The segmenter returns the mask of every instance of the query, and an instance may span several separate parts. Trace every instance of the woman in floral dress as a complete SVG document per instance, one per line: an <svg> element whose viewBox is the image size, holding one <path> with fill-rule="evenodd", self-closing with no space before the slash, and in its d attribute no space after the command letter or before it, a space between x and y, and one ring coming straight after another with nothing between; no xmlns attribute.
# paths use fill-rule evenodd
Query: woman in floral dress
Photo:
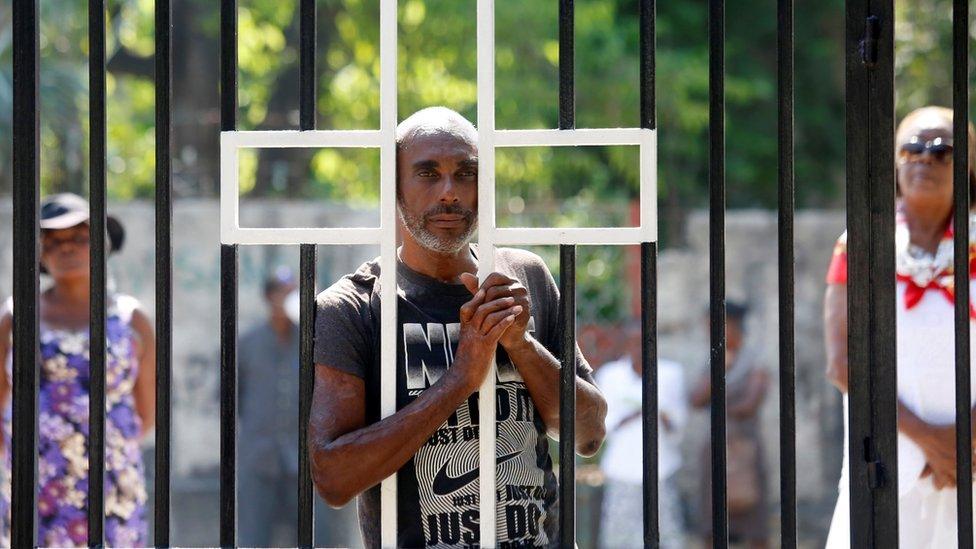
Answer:
<svg viewBox="0 0 976 549"><path fill-rule="evenodd" d="M85 444L89 431L89 302L90 293L88 203L77 195L63 194L47 198L41 206L41 264L54 283L39 296L40 320L38 471L37 513L39 546L87 546L88 457ZM146 545L147 537L145 480L139 441L154 423L155 347L152 325L133 297L111 294L107 297L106 359L105 486L104 496L106 544L127 547ZM11 410L10 406L12 302L8 300L0 310L0 365L0 403L3 407L3 428L0 443L3 447L5 471L0 497L0 542L10 545L10 464ZM121 246L123 232L116 219L108 218L110 250L115 251Z"/></svg>

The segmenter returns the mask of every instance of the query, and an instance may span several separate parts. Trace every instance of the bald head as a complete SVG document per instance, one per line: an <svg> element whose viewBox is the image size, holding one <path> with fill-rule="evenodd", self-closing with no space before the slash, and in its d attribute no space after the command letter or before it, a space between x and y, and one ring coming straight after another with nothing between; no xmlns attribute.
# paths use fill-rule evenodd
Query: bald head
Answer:
<svg viewBox="0 0 976 549"><path fill-rule="evenodd" d="M429 137L445 137L464 142L477 150L477 131L472 123L455 111L441 106L436 106L423 109L413 114L398 125L396 129L396 143L398 151L403 151L411 147L418 140Z"/></svg>
<svg viewBox="0 0 976 549"><path fill-rule="evenodd" d="M477 220L478 170L477 132L472 124L455 111L442 107L435 107L420 110L402 122L396 129L397 209L404 232L404 245L411 241L430 252L443 255L454 255L462 252L476 229Z"/></svg>

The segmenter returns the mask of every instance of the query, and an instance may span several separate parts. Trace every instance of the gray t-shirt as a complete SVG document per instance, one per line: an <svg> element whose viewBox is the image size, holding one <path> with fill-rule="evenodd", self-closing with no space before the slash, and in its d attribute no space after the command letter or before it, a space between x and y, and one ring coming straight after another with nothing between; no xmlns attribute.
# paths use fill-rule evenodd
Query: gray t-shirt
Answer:
<svg viewBox="0 0 976 549"><path fill-rule="evenodd" d="M274 331L269 321L265 320L241 334L238 351L239 407L239 459L243 469L265 477L282 478L298 475L298 455L296 441L298 437L298 404L295 397L299 390L299 334L297 326L289 326L289 339L283 342Z"/></svg>
<svg viewBox="0 0 976 549"><path fill-rule="evenodd" d="M398 473L398 544L402 547L475 547L479 540L479 500L478 395L477 391L442 425ZM496 466L497 537L499 548L558 546L557 529L556 483L543 422L516 367L499 346L497 354L496 403L497 437ZM452 363L460 332L459 308L473 297L463 285L443 283L398 264L397 409L404 407L440 378ZM363 264L355 273L347 275L317 297L315 361L365 379L367 424L379 421L380 323L379 261L375 260ZM537 340L559 358L560 329L558 288L542 259L524 250L501 248L496 251L496 270L520 281L528 290L531 307L530 329ZM379 547L379 486L362 493L359 499L360 522L366 547ZM592 382L591 369L577 348L577 375Z"/></svg>

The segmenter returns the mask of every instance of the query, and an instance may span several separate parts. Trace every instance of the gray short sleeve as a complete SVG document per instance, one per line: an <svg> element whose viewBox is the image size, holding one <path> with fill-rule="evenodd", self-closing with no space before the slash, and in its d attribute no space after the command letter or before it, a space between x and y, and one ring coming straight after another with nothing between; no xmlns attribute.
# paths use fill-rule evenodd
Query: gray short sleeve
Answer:
<svg viewBox="0 0 976 549"><path fill-rule="evenodd" d="M369 290L359 287L348 277L344 277L331 287L319 294L316 299L316 307L314 357L316 364L326 365L344 372L363 378L372 357L371 332L369 325Z"/></svg>

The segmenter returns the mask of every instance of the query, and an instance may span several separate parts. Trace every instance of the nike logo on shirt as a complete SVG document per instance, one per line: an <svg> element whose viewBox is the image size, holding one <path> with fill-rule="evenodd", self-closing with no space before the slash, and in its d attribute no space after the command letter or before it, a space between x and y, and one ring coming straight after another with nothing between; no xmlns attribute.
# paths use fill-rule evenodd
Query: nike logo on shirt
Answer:
<svg viewBox="0 0 976 549"><path fill-rule="evenodd" d="M434 494L438 496L443 496L448 495L462 488L479 477L479 471L480 467L476 467L472 470L455 477L450 476L447 472L447 468L450 462L450 458L442 466L437 473L433 481L432 488ZM496 466L508 461L521 454L523 452L520 451L498 457L496 461Z"/></svg>

